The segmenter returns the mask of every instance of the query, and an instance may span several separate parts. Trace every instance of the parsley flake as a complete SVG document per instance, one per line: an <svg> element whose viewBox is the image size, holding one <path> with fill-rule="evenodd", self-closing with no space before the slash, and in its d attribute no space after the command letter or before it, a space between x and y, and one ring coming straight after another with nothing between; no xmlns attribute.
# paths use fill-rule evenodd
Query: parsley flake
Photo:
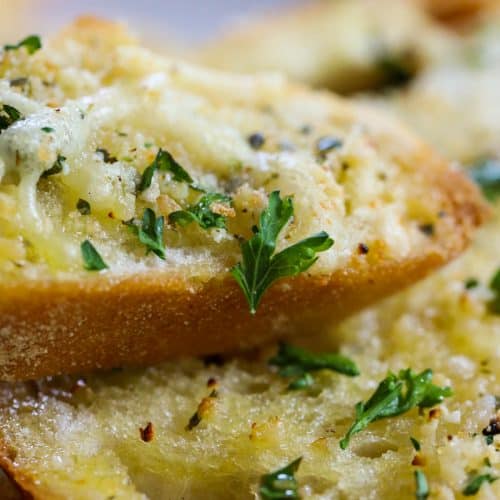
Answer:
<svg viewBox="0 0 500 500"><path fill-rule="evenodd" d="M108 150L104 148L96 148L96 153L100 154L104 162L104 163L108 163L112 164L117 162L118 160L117 158L111 155L110 154Z"/></svg>
<svg viewBox="0 0 500 500"><path fill-rule="evenodd" d="M279 191L274 191L269 197L269 205L260 215L259 227L253 228L254 236L241 244L242 256L242 261L231 269L231 273L243 291L250 307L250 313L254 315L265 291L276 281L284 277L295 276L311 267L318 259L316 254L329 249L334 243L327 233L323 231L299 242L275 254L277 238L279 234L292 217L294 211L291 197L280 198Z"/></svg>
<svg viewBox="0 0 500 500"><path fill-rule="evenodd" d="M491 280L489 284L489 289L493 292L494 296L488 303L488 308L491 313L496 314L500 314L500 269L498 269Z"/></svg>
<svg viewBox="0 0 500 500"><path fill-rule="evenodd" d="M490 484L499 479L499 478L488 473L480 475L478 475L472 478L463 490L462 493L465 496L472 496L477 494L482 485L486 482L490 483Z"/></svg>
<svg viewBox="0 0 500 500"><path fill-rule="evenodd" d="M47 178L47 177L61 173L63 169L63 163L66 159L67 158L61 155L58 155L56 160L51 168L47 170L42 173L41 178Z"/></svg>
<svg viewBox="0 0 500 500"><path fill-rule="evenodd" d="M77 202L76 207L80 214L85 215L89 215L91 212L91 207L88 201L85 200L80 198Z"/></svg>
<svg viewBox="0 0 500 500"><path fill-rule="evenodd" d="M415 470L414 474L416 485L416 490L415 494L416 500L426 500L430 493L428 484L427 479L423 471L419 470Z"/></svg>
<svg viewBox="0 0 500 500"><path fill-rule="evenodd" d="M165 248L163 240L164 224L164 217L162 216L157 218L155 213L151 208L146 208L144 211L142 220L138 225L133 219L129 221L124 221L124 224L128 226L138 237L141 243L145 245L147 249L147 253L152 252L165 261Z"/></svg>
<svg viewBox="0 0 500 500"><path fill-rule="evenodd" d="M300 457L282 468L271 473L263 475L261 478L259 492L261 500L283 500L288 499L295 500L299 500L300 496L298 490L298 484L295 475L299 467L303 457Z"/></svg>
<svg viewBox="0 0 500 500"><path fill-rule="evenodd" d="M169 214L169 221L184 227L195 221L202 229L217 228L226 228L226 216L222 214L213 211L211 206L215 203L230 205L232 201L231 197L227 195L216 193L209 193L202 196L197 203L183 210L176 211Z"/></svg>
<svg viewBox="0 0 500 500"><path fill-rule="evenodd" d="M46 133L51 133L55 131L54 128L47 126L45 126L41 128L41 132L42 131Z"/></svg>
<svg viewBox="0 0 500 500"><path fill-rule="evenodd" d="M185 182L189 184L193 184L193 180L186 170L174 159L170 153L160 148L154 160L143 172L141 181L139 185L138 190L142 192L151 186L152 179L154 174L157 170L169 172L172 174L174 182Z"/></svg>
<svg viewBox="0 0 500 500"><path fill-rule="evenodd" d="M0 111L0 132L6 129L16 122L24 118L18 110L12 106L4 104Z"/></svg>
<svg viewBox="0 0 500 500"><path fill-rule="evenodd" d="M479 285L479 280L475 278L471 277L471 278L466 279L464 283L464 286L466 290L470 290L478 287Z"/></svg>
<svg viewBox="0 0 500 500"><path fill-rule="evenodd" d="M303 389L311 386L315 382L310 372L326 369L350 376L356 376L360 373L358 368L354 362L348 358L336 353L313 353L306 350L281 342L277 355L272 358L267 362L271 365L279 367L279 375L285 377L295 377L288 387L290 390Z"/></svg>
<svg viewBox="0 0 500 500"><path fill-rule="evenodd" d="M4 45L4 50L6 51L17 50L21 48L21 47L25 47L29 55L36 53L35 52L42 48L41 38L37 35L30 35L22 40L16 44L12 44Z"/></svg>
<svg viewBox="0 0 500 500"><path fill-rule="evenodd" d="M419 441L415 438L414 437L410 437L410 440L412 444L414 449L418 452L421 450L421 446Z"/></svg>
<svg viewBox="0 0 500 500"><path fill-rule="evenodd" d="M433 373L429 368L416 375L410 369L400 370L399 375L390 372L386 378L381 382L369 400L365 403L360 402L355 405L355 420L345 436L340 442L340 448L346 449L352 436L364 430L371 422L381 419L400 415L416 407L421 408L429 408L442 402L444 398L452 396L452 390L448 387L443 388L432 384Z"/></svg>
<svg viewBox="0 0 500 500"><path fill-rule="evenodd" d="M85 269L89 271L100 271L109 267L107 265L104 261L98 252L89 240L85 240L81 245L81 251Z"/></svg>

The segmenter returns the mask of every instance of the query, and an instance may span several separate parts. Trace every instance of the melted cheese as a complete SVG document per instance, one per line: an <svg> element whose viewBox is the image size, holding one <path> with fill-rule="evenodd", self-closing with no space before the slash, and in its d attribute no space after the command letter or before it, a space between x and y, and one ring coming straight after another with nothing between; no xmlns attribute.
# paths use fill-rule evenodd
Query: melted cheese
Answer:
<svg viewBox="0 0 500 500"><path fill-rule="evenodd" d="M114 44L108 32L101 39L94 20L88 43L85 21L72 32L47 44L45 48L30 56L22 50L6 52L0 65L0 103L16 107L24 117L0 134L0 193L11 197L17 208L16 217L1 216L0 234L25 243L26 258L14 262L10 253L0 253L0 267L14 278L32 272L64 278L73 273L84 273L79 248L84 238L92 241L114 273L132 272L153 267L179 272L188 268L190 275L207 278L227 269L239 259L239 245L234 235L248 236L266 203L267 194L275 189L294 197L295 218L279 243L280 247L325 229L337 242L332 250L324 253L312 272L327 272L342 266L356 253L359 242L381 241L387 258L406 258L426 240L416 227L425 214L408 211L409 199L418 197L415 186L408 182L402 158L416 147L396 127L332 97L292 86L279 76L235 76L199 68L157 56L120 35ZM159 148L167 149L198 183L210 190L231 194L236 208L235 216L228 221L228 228L205 231L192 226L182 230L168 225L164 240L171 254L164 263L154 255L145 256L145 249L121 222L134 217L140 219L146 206L158 214L190 204L193 196L188 187L173 181L169 173L157 172L148 191L136 193L142 172L153 161ZM323 136L336 137L344 144L319 158L315 143ZM257 131L264 134L265 144L259 152L250 147L247 136ZM91 204L91 216L80 216L75 207L80 197ZM41 176L59 160L63 172L45 178ZM28 78L26 85L10 86L9 81L22 75ZM393 152L393 135L401 135L399 152ZM106 163L99 149L105 149L115 160ZM314 131L308 135L301 132L306 125Z"/></svg>

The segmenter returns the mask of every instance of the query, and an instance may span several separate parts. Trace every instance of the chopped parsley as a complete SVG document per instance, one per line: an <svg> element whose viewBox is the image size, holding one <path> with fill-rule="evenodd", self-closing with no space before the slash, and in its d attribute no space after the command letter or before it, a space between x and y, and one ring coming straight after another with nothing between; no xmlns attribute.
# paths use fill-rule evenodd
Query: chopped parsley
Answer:
<svg viewBox="0 0 500 500"><path fill-rule="evenodd" d="M222 214L213 211L213 206L215 203L230 206L232 200L230 196L224 194L214 193L207 193L201 197L197 203L183 210L176 211L169 214L169 221L184 227L195 221L202 229L217 228L226 228L226 216Z"/></svg>
<svg viewBox="0 0 500 500"><path fill-rule="evenodd" d="M488 200L493 201L500 195L500 160L492 159L486 159L475 164L474 168L470 169L470 176L481 188L483 193Z"/></svg>
<svg viewBox="0 0 500 500"><path fill-rule="evenodd" d="M415 496L416 500L426 500L430 493L428 484L427 479L423 471L419 470L415 470L414 474L416 486Z"/></svg>
<svg viewBox="0 0 500 500"><path fill-rule="evenodd" d="M42 127L41 130L42 131L46 133L51 133L55 131L54 128L46 126L44 127Z"/></svg>
<svg viewBox="0 0 500 500"><path fill-rule="evenodd" d="M294 276L310 268L318 259L317 253L328 250L334 243L327 233L323 231L299 242L275 254L276 242L279 234L292 217L294 211L291 197L280 198L279 191L273 191L269 197L269 205L260 215L259 227L253 227L254 236L241 244L242 256L243 260L231 269L231 273L241 288L248 302L251 314L255 314L256 310L265 291L269 288L271 284L283 277Z"/></svg>
<svg viewBox="0 0 500 500"><path fill-rule="evenodd" d="M104 162L104 163L108 163L112 164L117 162L118 161L116 157L110 155L109 151L107 149L103 148L97 148L95 152L101 155Z"/></svg>
<svg viewBox="0 0 500 500"><path fill-rule="evenodd" d="M491 313L496 314L500 314L500 269L496 271L496 272L490 282L489 285L490 290L492 291L494 295L492 299L488 303L488 308Z"/></svg>
<svg viewBox="0 0 500 500"><path fill-rule="evenodd" d="M271 473L263 475L261 478L259 492L261 500L283 500L288 499L295 500L299 500L300 496L298 490L298 484L295 475L299 467L303 457L300 457L282 468Z"/></svg>
<svg viewBox="0 0 500 500"><path fill-rule="evenodd" d="M81 251L85 269L89 271L100 271L109 267L107 265L104 261L98 252L89 240L85 240L81 245Z"/></svg>
<svg viewBox="0 0 500 500"><path fill-rule="evenodd" d="M80 214L85 215L89 215L91 212L91 207L88 201L85 200L80 198L77 202L76 207Z"/></svg>
<svg viewBox="0 0 500 500"><path fill-rule="evenodd" d="M472 277L465 280L467 281L464 282L464 286L466 290L474 289L475 288L479 286L479 280L475 278Z"/></svg>
<svg viewBox="0 0 500 500"><path fill-rule="evenodd" d="M63 163L66 159L67 158L61 155L58 155L56 160L51 168L47 170L42 173L41 178L47 178L47 177L61 173L63 169Z"/></svg>
<svg viewBox="0 0 500 500"><path fill-rule="evenodd" d="M124 224L128 226L138 237L141 243L145 245L147 249L147 253L152 252L165 261L165 248L163 240L164 224L164 217L162 216L157 218L155 212L150 208L146 208L144 211L142 221L136 223L133 219L129 221L124 221Z"/></svg>
<svg viewBox="0 0 500 500"><path fill-rule="evenodd" d="M376 390L367 402L360 402L356 404L355 409L356 414L354 422L345 436L340 442L340 448L346 449L352 436L364 430L371 422L381 419L400 415L416 407L421 408L427 408L432 407L442 402L444 398L453 395L450 387L442 387L432 384L433 372L429 369L425 370L418 374L414 374L411 369L400 370L398 375L390 372L386 378L381 382Z"/></svg>
<svg viewBox="0 0 500 500"><path fill-rule="evenodd" d="M42 48L41 38L37 35L30 35L22 40L16 44L12 44L4 45L4 50L6 51L17 50L21 48L21 47L25 47L29 55L36 53L35 52Z"/></svg>
<svg viewBox="0 0 500 500"><path fill-rule="evenodd" d="M477 494L482 485L486 482L491 483L499 479L499 478L488 473L484 474L474 476L476 477L471 478L469 482L463 490L462 493L465 496L472 496Z"/></svg>
<svg viewBox="0 0 500 500"><path fill-rule="evenodd" d="M292 390L307 388L313 384L314 380L310 373L316 371L325 369L330 370L350 376L356 376L360 373L358 368L354 362L346 357L336 353L321 353L317 354L285 343L281 343L277 355L272 358L268 361L269 365L280 367L279 375L286 377L295 377L287 387Z"/></svg>
<svg viewBox="0 0 500 500"><path fill-rule="evenodd" d="M415 74L415 65L410 54L398 54L382 53L376 61L376 66L382 77L384 86L392 87L403 86L407 84L412 79Z"/></svg>
<svg viewBox="0 0 500 500"><path fill-rule="evenodd" d="M410 440L412 444L415 451L419 452L421 450L421 446L419 441L413 437L410 437Z"/></svg>
<svg viewBox="0 0 500 500"><path fill-rule="evenodd" d="M193 184L193 180L186 170L178 163L175 160L170 153L160 148L153 162L144 170L141 181L138 188L139 191L143 191L150 187L155 171L159 170L169 172L171 173L174 181L179 182L185 182L189 184Z"/></svg>
<svg viewBox="0 0 500 500"><path fill-rule="evenodd" d="M19 120L23 119L22 114L14 107L7 104L3 104L0 113L0 132L6 129Z"/></svg>

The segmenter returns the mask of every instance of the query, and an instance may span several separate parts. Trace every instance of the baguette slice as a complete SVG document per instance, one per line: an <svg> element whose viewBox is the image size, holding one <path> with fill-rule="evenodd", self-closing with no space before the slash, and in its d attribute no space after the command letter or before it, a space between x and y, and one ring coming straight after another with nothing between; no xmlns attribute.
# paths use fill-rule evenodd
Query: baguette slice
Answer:
<svg viewBox="0 0 500 500"><path fill-rule="evenodd" d="M415 0L317 0L308 4L275 12L265 18L251 21L230 30L226 35L199 49L196 57L198 61L221 69L245 72L262 71L282 71L294 79L319 87L325 87L337 92L346 93L379 88L386 85L402 84L437 59L441 60L453 47L455 36L435 22Z"/></svg>
<svg viewBox="0 0 500 500"><path fill-rule="evenodd" d="M248 348L285 335L319 330L326 320L339 321L348 314L415 281L447 262L466 246L475 228L488 212L475 186L399 124L376 112L325 93L314 92L275 76L234 76L165 59L139 47L120 26L93 19L82 19L32 56L22 49L5 53L0 64L0 102L16 109L23 116L0 133L0 379L15 380L104 368L155 363L170 356L206 354ZM279 235L278 251L323 230L336 241L307 272L279 281L267 291L254 316L229 270L241 260L240 240L249 239L272 191L294 197L294 218ZM217 207L227 226L204 229L195 222L184 226L166 222L162 240L166 250L163 260L138 238L137 229L147 208L168 222L170 213L191 207L201 195L198 187L232 197L232 206ZM100 272L85 270L79 246L89 239L109 268ZM160 149L168 151L183 173L155 170L146 189L146 168L154 164ZM135 233L122 222L133 220Z"/></svg>

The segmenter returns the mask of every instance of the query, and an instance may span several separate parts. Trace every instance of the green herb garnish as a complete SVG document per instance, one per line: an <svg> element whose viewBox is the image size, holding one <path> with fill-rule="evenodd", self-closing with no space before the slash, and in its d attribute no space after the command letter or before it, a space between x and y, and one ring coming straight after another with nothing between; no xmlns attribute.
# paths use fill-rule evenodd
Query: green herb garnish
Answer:
<svg viewBox="0 0 500 500"><path fill-rule="evenodd" d="M476 164L470 171L471 178L480 186L485 197L491 201L495 200L500 194L500 161L495 159L486 159Z"/></svg>
<svg viewBox="0 0 500 500"><path fill-rule="evenodd" d="M21 48L21 47L25 47L27 51L30 55L41 49L42 45L40 37L37 35L30 35L22 40L16 44L12 44L4 45L4 50L6 51L17 50Z"/></svg>
<svg viewBox="0 0 500 500"><path fill-rule="evenodd" d="M91 212L91 207L88 201L85 200L80 198L77 202L76 207L80 214L85 215L89 215Z"/></svg>
<svg viewBox="0 0 500 500"><path fill-rule="evenodd" d="M110 155L109 151L107 149L103 148L97 148L95 152L101 155L104 162L104 163L108 163L112 164L117 162L119 160L115 157Z"/></svg>
<svg viewBox="0 0 500 500"><path fill-rule="evenodd" d="M85 269L92 271L100 271L108 268L107 264L104 261L98 252L89 240L85 240L81 245L81 251L84 263Z"/></svg>
<svg viewBox="0 0 500 500"><path fill-rule="evenodd" d="M316 371L325 369L330 370L350 376L356 376L360 373L358 368L354 362L348 358L336 353L322 353L316 354L294 346L281 342L277 355L272 358L268 361L269 365L280 367L279 375L286 377L294 377L288 388L293 390L306 388L312 385L314 380L310 373Z"/></svg>
<svg viewBox="0 0 500 500"><path fill-rule="evenodd" d="M486 474L478 475L472 478L462 492L463 496L472 496L478 493L478 492L481 487L484 482L492 483L500 478L487 473Z"/></svg>
<svg viewBox="0 0 500 500"><path fill-rule="evenodd" d="M63 169L63 163L66 159L67 158L61 155L58 155L56 160L51 168L47 170L42 173L41 178L47 178L47 177L61 173Z"/></svg>
<svg viewBox="0 0 500 500"><path fill-rule="evenodd" d="M170 153L160 148L155 159L143 172L141 181L139 185L138 190L142 192L151 186L152 179L154 174L157 170L169 172L172 174L174 182L185 182L191 185L194 181L185 169L178 163L175 160Z"/></svg>
<svg viewBox="0 0 500 500"><path fill-rule="evenodd" d="M346 449L352 436L366 428L371 422L385 418L396 416L404 413L416 407L421 408L426 408L434 406L442 402L444 398L452 395L452 390L448 387L443 388L432 384L433 372L429 369L425 370L419 374L414 374L411 369L400 370L399 375L390 372L386 378L381 382L375 392L367 402L358 402L355 407L356 415L355 420L345 436L340 442L340 448Z"/></svg>
<svg viewBox="0 0 500 500"><path fill-rule="evenodd" d="M410 440L415 450L415 451L419 452L421 450L421 446L419 441L413 437L410 437Z"/></svg>
<svg viewBox="0 0 500 500"><path fill-rule="evenodd" d="M251 314L255 314L258 305L264 293L272 283L281 278L296 275L310 268L318 260L317 253L327 250L333 245L333 240L324 231L303 240L275 254L276 242L279 234L291 218L294 211L291 197L280 198L279 191L274 191L269 197L269 205L260 215L259 227L253 227L254 236L241 244L242 256L243 260L231 269L231 273L243 291L250 307Z"/></svg>
<svg viewBox="0 0 500 500"><path fill-rule="evenodd" d="M500 269L498 269L489 283L489 287L495 296L487 303L489 311L494 314L500 314Z"/></svg>
<svg viewBox="0 0 500 500"><path fill-rule="evenodd" d="M381 86L394 87L406 85L415 75L415 61L413 61L411 57L407 57L411 54L398 54L382 53L376 61L376 66L382 78Z"/></svg>
<svg viewBox="0 0 500 500"><path fill-rule="evenodd" d="M17 109L10 105L4 104L0 112L0 132L6 129L19 120L23 119L22 115Z"/></svg>
<svg viewBox="0 0 500 500"><path fill-rule="evenodd" d="M41 130L42 131L46 133L50 133L54 132L54 128L46 126L44 127L42 127Z"/></svg>
<svg viewBox="0 0 500 500"><path fill-rule="evenodd" d="M299 467L303 457L300 457L282 468L271 473L263 475L261 478L259 493L262 500L285 500L289 499L294 500L299 500L300 496L298 492L298 484L295 475Z"/></svg>
<svg viewBox="0 0 500 500"><path fill-rule="evenodd" d="M464 286L466 290L469 290L475 288L479 286L479 280L475 278L469 278L464 282Z"/></svg>
<svg viewBox="0 0 500 500"><path fill-rule="evenodd" d="M415 470L414 474L416 485L416 490L415 494L416 500L426 500L430 493L428 483L425 474L420 470Z"/></svg>
<svg viewBox="0 0 500 500"><path fill-rule="evenodd" d="M182 226L186 226L195 221L202 229L216 228L226 228L226 216L212 211L212 204L219 203L226 205L230 205L232 201L231 197L227 195L216 193L209 193L202 196L200 200L195 204L183 210L176 211L169 214L169 222Z"/></svg>
<svg viewBox="0 0 500 500"><path fill-rule="evenodd" d="M157 218L155 213L151 208L146 208L144 211L142 220L138 225L133 219L129 221L124 222L138 237L141 242L147 247L147 253L152 252L165 261L165 248L163 240L164 222L164 217L162 216Z"/></svg>

